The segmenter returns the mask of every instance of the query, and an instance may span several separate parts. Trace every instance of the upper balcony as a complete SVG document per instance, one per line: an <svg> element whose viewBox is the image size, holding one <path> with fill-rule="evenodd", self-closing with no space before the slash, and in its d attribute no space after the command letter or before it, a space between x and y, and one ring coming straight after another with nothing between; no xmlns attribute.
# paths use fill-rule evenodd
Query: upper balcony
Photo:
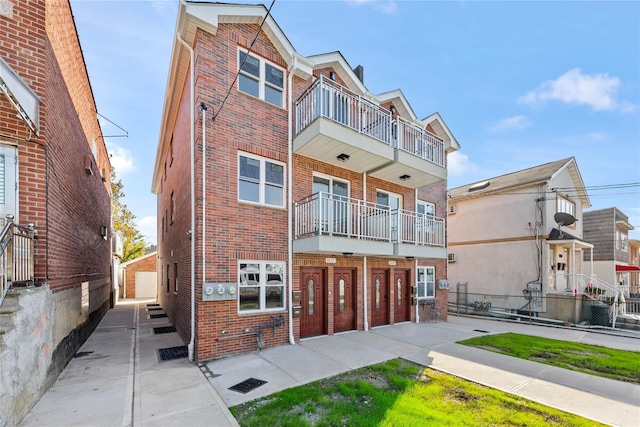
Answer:
<svg viewBox="0 0 640 427"><path fill-rule="evenodd" d="M346 88L321 75L302 95L295 103L295 134L293 142L293 151L304 156L361 173L367 172L369 175L410 188L416 188L446 179L444 141L435 135L399 117L394 119L391 112L352 92Z"/></svg>
<svg viewBox="0 0 640 427"><path fill-rule="evenodd" d="M444 220L400 209L395 210L366 201L320 192L295 203L295 238L292 249L296 253L327 253L331 254L348 253L366 256L388 256L423 258L446 258Z"/></svg>

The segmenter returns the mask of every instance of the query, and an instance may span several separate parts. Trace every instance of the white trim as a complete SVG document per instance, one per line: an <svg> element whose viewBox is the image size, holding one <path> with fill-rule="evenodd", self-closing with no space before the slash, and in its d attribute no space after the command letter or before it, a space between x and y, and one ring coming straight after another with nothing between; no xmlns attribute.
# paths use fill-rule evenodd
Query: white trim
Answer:
<svg viewBox="0 0 640 427"><path fill-rule="evenodd" d="M287 196L286 192L287 188L286 184L287 170L286 164L282 162L257 155L241 151L237 151L237 199L238 203L243 203L260 206L283 209L287 207ZM259 194L259 201L256 201L241 199L240 194L240 183L241 177L240 158L243 157L260 161ZM277 205L266 203L266 195L265 188L267 183L266 180L266 162L273 164L278 165L283 167L282 176L282 204Z"/></svg>
<svg viewBox="0 0 640 427"><path fill-rule="evenodd" d="M144 259L148 258L152 256L156 256L157 255L157 251L156 251L149 253L142 256L126 262L121 264L120 265L121 268L125 268L131 264L138 262Z"/></svg>
<svg viewBox="0 0 640 427"><path fill-rule="evenodd" d="M255 96L252 94L244 91L240 89L240 77L243 76L258 82L258 94L257 98L266 102L279 108L284 108L286 96L286 79L287 73L285 69L270 61L260 56L241 47L238 47L236 58L237 62L238 79L236 89L241 92L250 96ZM259 77L240 69L241 62L240 57L241 52L249 57L259 61ZM266 76L266 64L282 72L282 88L267 81ZM281 91L281 100L280 104L275 104L266 99L266 88L267 86Z"/></svg>
<svg viewBox="0 0 640 427"><path fill-rule="evenodd" d="M237 295L237 311L239 315L256 314L285 311L287 307L287 263L283 261L261 260L237 260L237 267L238 290ZM240 305L240 295L243 287L240 275L241 274L240 267L241 264L258 264L258 274L261 276L257 286L259 290L259 309L241 310ZM278 264L282 266L282 289L283 305L280 307L270 308L266 308L266 296L267 278L266 265L270 264Z"/></svg>

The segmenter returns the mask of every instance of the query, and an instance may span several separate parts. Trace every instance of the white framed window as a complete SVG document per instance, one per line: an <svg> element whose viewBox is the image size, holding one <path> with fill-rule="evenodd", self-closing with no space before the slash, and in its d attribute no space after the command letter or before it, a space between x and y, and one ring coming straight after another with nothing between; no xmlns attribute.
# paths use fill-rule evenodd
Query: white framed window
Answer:
<svg viewBox="0 0 640 427"><path fill-rule="evenodd" d="M616 237L615 244L616 250L618 250L624 252L628 252L629 249L628 244L628 238L627 234L619 230L616 230Z"/></svg>
<svg viewBox="0 0 640 427"><path fill-rule="evenodd" d="M567 197L557 194L557 206L556 211L559 212L567 213L575 217L576 215L576 207L574 202ZM567 227L575 228L575 225L567 225Z"/></svg>
<svg viewBox="0 0 640 427"><path fill-rule="evenodd" d="M435 216L435 204L418 200L416 204L416 212L421 216L425 216L430 219L433 219Z"/></svg>
<svg viewBox="0 0 640 427"><path fill-rule="evenodd" d="M276 311L285 309L285 262L259 261L240 261L238 271L239 294L238 299L238 308L240 313L247 313L269 311Z"/></svg>
<svg viewBox="0 0 640 427"><path fill-rule="evenodd" d="M417 267L417 294L418 298L435 298L435 267Z"/></svg>
<svg viewBox="0 0 640 427"><path fill-rule="evenodd" d="M238 66L239 70L238 81L238 89L243 92L268 102L279 107L283 107L284 97L284 82L285 70L257 56L253 55L242 49L238 49Z"/></svg>
<svg viewBox="0 0 640 427"><path fill-rule="evenodd" d="M252 203L262 205L282 208L285 204L285 191L284 186L285 168L285 164L257 156L245 153L238 153L238 200L244 202Z"/></svg>

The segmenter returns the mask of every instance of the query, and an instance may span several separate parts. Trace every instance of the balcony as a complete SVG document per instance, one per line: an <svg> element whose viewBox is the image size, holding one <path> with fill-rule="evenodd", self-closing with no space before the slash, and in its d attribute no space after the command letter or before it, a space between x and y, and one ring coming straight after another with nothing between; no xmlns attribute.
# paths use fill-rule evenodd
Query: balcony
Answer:
<svg viewBox="0 0 640 427"><path fill-rule="evenodd" d="M295 203L295 233L293 245L293 253L325 253L330 254L349 253L370 256L429 258L446 258L444 235L444 219L431 217L403 210L392 210L374 203L320 192Z"/></svg>
<svg viewBox="0 0 640 427"><path fill-rule="evenodd" d="M394 119L391 112L352 92L346 88L321 75L302 95L295 103L295 134L293 142L293 151L298 154L361 173L367 172L373 176L411 188L416 188L446 179L444 142L438 137L399 117Z"/></svg>

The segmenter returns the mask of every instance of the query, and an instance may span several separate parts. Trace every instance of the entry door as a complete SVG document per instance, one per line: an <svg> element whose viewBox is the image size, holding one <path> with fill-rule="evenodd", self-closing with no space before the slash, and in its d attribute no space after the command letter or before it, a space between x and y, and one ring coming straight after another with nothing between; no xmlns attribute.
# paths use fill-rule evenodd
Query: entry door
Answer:
<svg viewBox="0 0 640 427"><path fill-rule="evenodd" d="M399 242L402 237L401 232L400 210L402 207L402 196L382 191L378 191L376 197L377 206L385 208L389 210L389 222L392 242Z"/></svg>
<svg viewBox="0 0 640 427"><path fill-rule="evenodd" d="M3 228L6 222L6 216L10 215L14 216L16 222L18 221L16 205L17 201L16 170L17 155L15 147L4 146L0 145L0 229Z"/></svg>
<svg viewBox="0 0 640 427"><path fill-rule="evenodd" d="M313 194L322 193L322 195L316 202L314 211L314 215L319 223L318 229L323 233L345 235L350 234L349 209L349 186L348 182L338 180L331 177L324 177L313 175Z"/></svg>
<svg viewBox="0 0 640 427"><path fill-rule="evenodd" d="M355 307L356 298L355 297L355 270L351 269L340 269L336 268L334 271L334 332L338 332L342 331L355 329L356 312Z"/></svg>
<svg viewBox="0 0 640 427"><path fill-rule="evenodd" d="M325 324L325 313L326 309L325 304L326 274L325 270L321 268L303 268L301 271L301 307L302 305L300 320L300 336L305 337L324 334L326 333Z"/></svg>
<svg viewBox="0 0 640 427"><path fill-rule="evenodd" d="M393 283L395 292L394 301L394 322L410 321L410 284L408 280L409 275L407 270L394 272L394 279Z"/></svg>
<svg viewBox="0 0 640 427"><path fill-rule="evenodd" d="M389 322L389 303L388 296L389 292L388 283L389 270L372 270L371 291L371 325L372 327L390 323Z"/></svg>

